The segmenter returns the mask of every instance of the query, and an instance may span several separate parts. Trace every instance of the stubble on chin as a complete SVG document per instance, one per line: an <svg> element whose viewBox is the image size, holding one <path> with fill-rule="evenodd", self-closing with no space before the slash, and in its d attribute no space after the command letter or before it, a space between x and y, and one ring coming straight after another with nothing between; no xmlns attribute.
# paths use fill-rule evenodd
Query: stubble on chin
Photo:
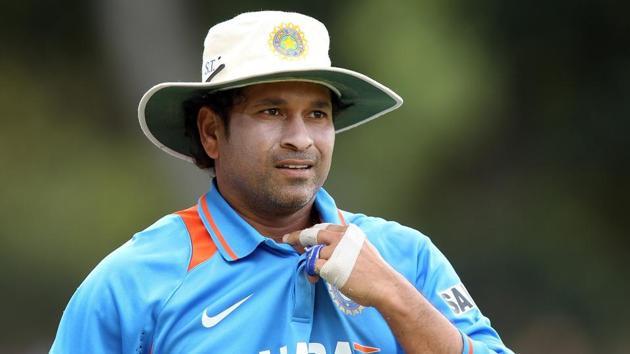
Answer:
<svg viewBox="0 0 630 354"><path fill-rule="evenodd" d="M265 187L257 197L257 203L268 211L275 211L280 214L292 213L301 209L308 205L313 199L315 195L320 188L315 181L297 181L292 184L270 184Z"/></svg>

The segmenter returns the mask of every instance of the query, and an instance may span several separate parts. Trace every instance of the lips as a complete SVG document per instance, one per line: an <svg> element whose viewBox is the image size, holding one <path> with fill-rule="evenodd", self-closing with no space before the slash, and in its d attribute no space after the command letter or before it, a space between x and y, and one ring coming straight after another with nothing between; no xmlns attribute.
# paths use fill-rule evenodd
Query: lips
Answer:
<svg viewBox="0 0 630 354"><path fill-rule="evenodd" d="M298 160L293 159L289 160L284 160L278 161L275 165L275 167L280 169L295 170L307 170L313 167L314 163L312 160Z"/></svg>
<svg viewBox="0 0 630 354"><path fill-rule="evenodd" d="M320 157L317 151L313 149L302 151L290 151L287 149L283 149L272 156L275 170L284 182L295 183L303 183L306 181L315 179L319 175L318 166L320 166Z"/></svg>
<svg viewBox="0 0 630 354"><path fill-rule="evenodd" d="M307 169L311 167L312 166L306 165L281 165L276 167L280 168L297 169Z"/></svg>

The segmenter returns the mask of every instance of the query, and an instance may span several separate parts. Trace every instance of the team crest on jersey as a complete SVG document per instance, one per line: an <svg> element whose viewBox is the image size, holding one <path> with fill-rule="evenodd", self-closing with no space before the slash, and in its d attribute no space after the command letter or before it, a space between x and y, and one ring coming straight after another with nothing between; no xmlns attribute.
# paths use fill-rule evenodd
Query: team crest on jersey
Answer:
<svg viewBox="0 0 630 354"><path fill-rule="evenodd" d="M304 34L298 26L291 23L285 23L275 27L269 36L269 45L273 52L285 59L298 59L304 56L307 51L307 41Z"/></svg>
<svg viewBox="0 0 630 354"><path fill-rule="evenodd" d="M455 315L460 315L469 311L477 307L466 289L462 283L460 283L439 293L442 298L449 306Z"/></svg>
<svg viewBox="0 0 630 354"><path fill-rule="evenodd" d="M333 301L341 311L348 315L356 315L360 313L364 310L364 306L358 304L349 298L344 295L335 287L327 283L327 287L331 297Z"/></svg>

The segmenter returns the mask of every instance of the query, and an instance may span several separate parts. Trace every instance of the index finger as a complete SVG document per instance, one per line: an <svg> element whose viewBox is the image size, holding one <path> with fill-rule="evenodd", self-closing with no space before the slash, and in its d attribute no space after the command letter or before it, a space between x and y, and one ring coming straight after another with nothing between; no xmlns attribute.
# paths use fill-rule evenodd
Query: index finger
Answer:
<svg viewBox="0 0 630 354"><path fill-rule="evenodd" d="M320 223L322 224L317 224L309 228L298 231L293 232L289 234L283 236L283 242L287 243L295 247L307 247L315 245L319 243L317 237L319 231L327 228L330 223Z"/></svg>

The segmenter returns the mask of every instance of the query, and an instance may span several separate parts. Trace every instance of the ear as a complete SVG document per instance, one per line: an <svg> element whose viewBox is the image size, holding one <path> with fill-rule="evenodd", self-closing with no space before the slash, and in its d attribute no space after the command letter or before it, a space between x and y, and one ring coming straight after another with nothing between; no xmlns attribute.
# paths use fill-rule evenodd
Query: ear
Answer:
<svg viewBox="0 0 630 354"><path fill-rule="evenodd" d="M197 118L197 124L201 143L205 151L210 158L215 159L219 156L218 143L218 129L220 129L222 124L221 118L210 108L206 106L202 106L199 111Z"/></svg>

